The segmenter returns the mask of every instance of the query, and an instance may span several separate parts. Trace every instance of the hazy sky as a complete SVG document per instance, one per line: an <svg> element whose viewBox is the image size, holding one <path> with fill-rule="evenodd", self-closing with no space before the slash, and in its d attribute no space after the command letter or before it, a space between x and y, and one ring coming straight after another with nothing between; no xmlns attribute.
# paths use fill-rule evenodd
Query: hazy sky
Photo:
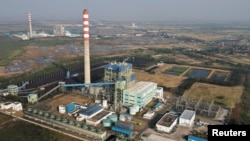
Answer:
<svg viewBox="0 0 250 141"><path fill-rule="evenodd" d="M90 15L90 19L97 20L97 19L108 20L157 20L172 21L176 20L201 21L250 21L250 0L0 0L0 21L7 20L26 20L28 11L31 11L33 20L49 20L53 19L58 20L77 20L82 18L82 10L86 8L89 10Z"/></svg>

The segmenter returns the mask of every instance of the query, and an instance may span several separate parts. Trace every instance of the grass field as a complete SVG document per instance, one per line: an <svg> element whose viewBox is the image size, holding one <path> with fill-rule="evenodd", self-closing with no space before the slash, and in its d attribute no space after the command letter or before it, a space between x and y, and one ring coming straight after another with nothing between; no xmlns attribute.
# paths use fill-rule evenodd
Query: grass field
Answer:
<svg viewBox="0 0 250 141"><path fill-rule="evenodd" d="M0 127L0 133L1 141L79 141L77 140L64 135L51 131L47 129L21 121L12 121L14 122L9 122L6 124L5 125L3 130L3 128L1 129Z"/></svg>
<svg viewBox="0 0 250 141"><path fill-rule="evenodd" d="M189 97L188 98L195 100L199 100L199 99L201 96L204 101L210 102L214 99L216 104L217 104L233 108L233 106L234 108L236 103L240 103L240 99L243 92L243 87L241 86L228 87L224 86L219 86L210 84L200 83L194 83L194 85L188 90L184 93L183 97L185 98Z"/></svg>
<svg viewBox="0 0 250 141"><path fill-rule="evenodd" d="M136 73L137 78L137 82L142 81L148 81L157 83L158 86L163 86L171 88L171 87L175 87L179 86L184 79L186 79L185 77L175 76L174 75L162 74L162 71L166 70L166 67L162 67L164 68L159 68L155 70L155 74L150 74L142 70L135 70L137 69L132 70Z"/></svg>
<svg viewBox="0 0 250 141"><path fill-rule="evenodd" d="M0 113L0 125L6 121L12 119L12 117L4 114Z"/></svg>

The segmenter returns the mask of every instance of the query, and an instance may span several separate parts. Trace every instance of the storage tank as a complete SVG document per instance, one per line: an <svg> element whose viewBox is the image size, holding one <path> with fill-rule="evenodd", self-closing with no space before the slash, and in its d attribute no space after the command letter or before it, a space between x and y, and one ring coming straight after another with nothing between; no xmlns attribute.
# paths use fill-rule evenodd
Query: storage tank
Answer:
<svg viewBox="0 0 250 141"><path fill-rule="evenodd" d="M91 132L95 132L97 130L93 127L89 127L89 129Z"/></svg>
<svg viewBox="0 0 250 141"><path fill-rule="evenodd" d="M104 133L103 132L101 129L97 129L96 132L100 134Z"/></svg>
<svg viewBox="0 0 250 141"><path fill-rule="evenodd" d="M83 124L82 127L83 129L88 130L88 126L85 124Z"/></svg>
<svg viewBox="0 0 250 141"><path fill-rule="evenodd" d="M66 111L66 107L63 105L59 105L58 110L59 108L59 113L64 114Z"/></svg>
<svg viewBox="0 0 250 141"><path fill-rule="evenodd" d="M69 121L67 119L63 118L62 121L63 123L67 123Z"/></svg>
<svg viewBox="0 0 250 141"><path fill-rule="evenodd" d="M116 114L113 114L107 117L112 121L110 122L117 122L117 118L118 118Z"/></svg>
<svg viewBox="0 0 250 141"><path fill-rule="evenodd" d="M105 98L102 102L102 104L103 108L107 108L108 106L108 104L106 99Z"/></svg>
<svg viewBox="0 0 250 141"><path fill-rule="evenodd" d="M134 107L137 113L138 112L139 112L140 107L138 106L140 105L134 105Z"/></svg>
<svg viewBox="0 0 250 141"><path fill-rule="evenodd" d="M77 122L75 124L76 127L81 127L81 123Z"/></svg>
<svg viewBox="0 0 250 141"><path fill-rule="evenodd" d="M51 119L55 119L55 115L52 115L51 113L50 117Z"/></svg>
<svg viewBox="0 0 250 141"><path fill-rule="evenodd" d="M38 115L42 116L43 115L43 111L39 111L38 114Z"/></svg>
<svg viewBox="0 0 250 141"><path fill-rule="evenodd" d="M66 112L69 113L75 110L76 105L73 103L71 103L65 106L66 108Z"/></svg>
<svg viewBox="0 0 250 141"><path fill-rule="evenodd" d="M74 122L70 120L68 123L68 124L73 125L74 125Z"/></svg>
<svg viewBox="0 0 250 141"><path fill-rule="evenodd" d="M38 112L35 108L32 112L35 114L39 113Z"/></svg>
<svg viewBox="0 0 250 141"><path fill-rule="evenodd" d="M112 121L111 120L107 118L107 119L102 120L102 123L104 127L111 127Z"/></svg>
<svg viewBox="0 0 250 141"><path fill-rule="evenodd" d="M45 118L46 117L49 117L50 116L49 113L44 113Z"/></svg>
<svg viewBox="0 0 250 141"><path fill-rule="evenodd" d="M119 118L120 121L125 121L125 119L126 119L124 115L121 114Z"/></svg>
<svg viewBox="0 0 250 141"><path fill-rule="evenodd" d="M135 115L137 112L137 108L133 106L129 107L129 112L131 115Z"/></svg>
<svg viewBox="0 0 250 141"><path fill-rule="evenodd" d="M57 122L58 121L61 121L61 117L57 116L59 117L56 117Z"/></svg>
<svg viewBox="0 0 250 141"><path fill-rule="evenodd" d="M28 108L27 110L28 112L32 112L32 108Z"/></svg>

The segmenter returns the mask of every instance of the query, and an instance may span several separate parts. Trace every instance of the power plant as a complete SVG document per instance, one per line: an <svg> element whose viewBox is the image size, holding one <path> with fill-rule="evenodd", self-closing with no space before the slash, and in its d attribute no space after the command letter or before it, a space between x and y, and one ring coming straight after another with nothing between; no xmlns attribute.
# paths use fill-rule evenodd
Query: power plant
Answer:
<svg viewBox="0 0 250 141"><path fill-rule="evenodd" d="M91 83L90 72L90 61L89 40L89 14L87 10L85 9L84 8L83 15L83 33L84 49L84 70L85 78L84 76L85 82L85 84L87 84Z"/></svg>

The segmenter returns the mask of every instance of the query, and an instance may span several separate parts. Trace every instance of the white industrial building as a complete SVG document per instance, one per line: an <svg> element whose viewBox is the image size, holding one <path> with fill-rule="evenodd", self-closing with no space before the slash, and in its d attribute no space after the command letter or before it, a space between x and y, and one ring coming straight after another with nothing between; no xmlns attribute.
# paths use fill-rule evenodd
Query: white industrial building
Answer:
<svg viewBox="0 0 250 141"><path fill-rule="evenodd" d="M91 125L95 126L100 123L101 123L101 121L105 119L109 116L113 114L115 112L111 112L104 110L102 110L102 111L90 118L86 119L86 123L87 125Z"/></svg>
<svg viewBox="0 0 250 141"><path fill-rule="evenodd" d="M13 105L13 110L16 111L22 111L23 109L22 104L19 102L14 102Z"/></svg>
<svg viewBox="0 0 250 141"><path fill-rule="evenodd" d="M1 103L1 108L2 110L6 110L12 108L13 107L13 103L11 102L4 102L6 103Z"/></svg>
<svg viewBox="0 0 250 141"><path fill-rule="evenodd" d="M19 102L4 102L6 103L1 103L1 109L3 110L7 110L13 108L11 109L15 111L19 111L23 110L22 104Z"/></svg>
<svg viewBox="0 0 250 141"><path fill-rule="evenodd" d="M80 110L79 112L79 116L77 118L78 121L85 120L83 119L88 119L93 117L104 110L105 109L101 106L97 105L92 105L88 107L88 108Z"/></svg>
<svg viewBox="0 0 250 141"><path fill-rule="evenodd" d="M152 82L149 82L141 81L139 82L138 82L129 88L124 90L123 93L123 99L122 97L123 104L124 106L129 107L134 105L138 105L139 107L140 108L145 107L152 99L155 94L157 86L157 84Z"/></svg>
<svg viewBox="0 0 250 141"><path fill-rule="evenodd" d="M157 132L158 131L163 132L170 133L173 128L177 125L177 122L178 116L173 114L167 113L156 123Z"/></svg>
<svg viewBox="0 0 250 141"><path fill-rule="evenodd" d="M179 118L179 125L191 127L194 122L195 116L195 111L188 110L184 110L184 111Z"/></svg>
<svg viewBox="0 0 250 141"><path fill-rule="evenodd" d="M148 119L152 119L152 118L155 114L155 112L153 111L149 111L143 115L143 118Z"/></svg>

